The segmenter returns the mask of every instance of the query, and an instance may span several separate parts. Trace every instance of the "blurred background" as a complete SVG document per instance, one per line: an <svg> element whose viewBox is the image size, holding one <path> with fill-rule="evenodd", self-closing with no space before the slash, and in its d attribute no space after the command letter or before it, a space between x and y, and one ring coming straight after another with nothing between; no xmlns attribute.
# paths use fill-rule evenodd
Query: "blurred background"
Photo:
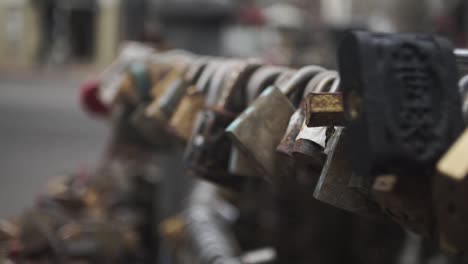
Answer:
<svg viewBox="0 0 468 264"><path fill-rule="evenodd" d="M120 45L127 40L141 41L161 49L180 48L203 54L261 58L270 63L295 65L320 64L331 67L335 64L334 53L342 33L349 29L366 29L385 32L422 32L439 33L449 38L459 47L465 47L468 40L468 1L464 0L225 0L1 0L0 6L0 144L3 150L0 159L2 174L0 184L0 217L16 214L24 207L32 204L34 197L45 186L46 179L95 164L105 145L109 132L107 126L103 121L90 118L80 108L78 100L79 86L81 82L110 63L118 52Z"/></svg>

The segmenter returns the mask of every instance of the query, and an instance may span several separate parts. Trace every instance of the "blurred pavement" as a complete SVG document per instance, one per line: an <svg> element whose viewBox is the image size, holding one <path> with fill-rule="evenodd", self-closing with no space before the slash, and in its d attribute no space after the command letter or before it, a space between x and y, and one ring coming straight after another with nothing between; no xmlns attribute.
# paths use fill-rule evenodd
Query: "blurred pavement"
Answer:
<svg viewBox="0 0 468 264"><path fill-rule="evenodd" d="M1 148L0 161L0 218L7 217L19 213L26 207L32 205L37 194L44 190L48 179L57 177L85 166L94 165L104 149L108 133L108 125L102 120L96 120L89 117L81 109L78 101L79 85L86 75L82 74L71 74L64 72L48 72L44 73L12 74L0 73L0 144Z"/></svg>

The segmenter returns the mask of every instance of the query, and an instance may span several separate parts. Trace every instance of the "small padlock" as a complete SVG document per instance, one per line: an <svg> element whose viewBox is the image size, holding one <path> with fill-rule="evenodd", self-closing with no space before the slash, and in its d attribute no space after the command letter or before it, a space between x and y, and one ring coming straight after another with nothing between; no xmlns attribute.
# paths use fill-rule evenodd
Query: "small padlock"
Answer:
<svg viewBox="0 0 468 264"><path fill-rule="evenodd" d="M283 136L289 121L295 110L293 105L287 96L291 94L302 85L308 82L311 77L315 75L316 71L316 67L304 67L297 72L286 85L278 87L274 86L268 88L256 99L254 103L250 106L235 120L230 124L226 131L238 148L254 161L264 176L268 178L272 176L276 175L276 148Z"/></svg>
<svg viewBox="0 0 468 264"><path fill-rule="evenodd" d="M300 163L314 169L320 170L325 162L326 156L323 152L326 146L328 127L315 127L309 128L306 124L306 120L304 119L300 130L295 140L291 153L296 163ZM327 87L331 86L331 91L334 92L338 89L339 83L338 74L334 71L324 71L317 74L309 83L304 93L302 107L304 110L306 102L305 98L310 92L319 93L324 92Z"/></svg>
<svg viewBox="0 0 468 264"><path fill-rule="evenodd" d="M342 82L345 116L348 122L349 136L349 154L354 173L371 180L372 195L387 214L403 226L417 233L431 237L434 233L434 223L431 199L431 179L434 173L436 162L462 130L462 120L460 98L456 83L456 67L452 45L444 39L434 36L418 34L378 34L363 32L352 32L343 40L338 52L340 74Z"/></svg>
<svg viewBox="0 0 468 264"><path fill-rule="evenodd" d="M277 79L285 69L285 68L270 66L263 66L254 73L250 79L247 85L246 90L246 98L247 104L245 105L250 105L259 94L265 89L270 86L274 84ZM253 177L257 177L261 174L256 170L255 166L250 159L246 156L233 145L232 144L229 165L229 172L234 175Z"/></svg>
<svg viewBox="0 0 468 264"><path fill-rule="evenodd" d="M438 228L438 238L442 249L451 253L466 255L468 252L468 228L467 224L468 214L468 206L466 202L468 198L468 163L467 159L468 153L468 130L465 131L441 159L437 164L437 173L433 182L433 188L434 202Z"/></svg>
<svg viewBox="0 0 468 264"><path fill-rule="evenodd" d="M202 110L205 103L205 92L208 88L211 78L215 72L220 61L212 61L205 66L196 84L189 87L186 93L183 97L176 110L169 121L169 128L176 137L185 142L191 138L197 114Z"/></svg>
<svg viewBox="0 0 468 264"><path fill-rule="evenodd" d="M292 152L298 135L301 130L304 120L305 115L304 108L304 102L301 96L301 102L298 109L296 111L291 117L286 132L276 150L280 154L282 154L285 158L293 160ZM312 91L310 90L316 87L311 87L310 83L316 78L312 78L312 79L306 87L303 92L302 96L307 94ZM317 66L317 74L320 75L320 72L325 71L325 69Z"/></svg>

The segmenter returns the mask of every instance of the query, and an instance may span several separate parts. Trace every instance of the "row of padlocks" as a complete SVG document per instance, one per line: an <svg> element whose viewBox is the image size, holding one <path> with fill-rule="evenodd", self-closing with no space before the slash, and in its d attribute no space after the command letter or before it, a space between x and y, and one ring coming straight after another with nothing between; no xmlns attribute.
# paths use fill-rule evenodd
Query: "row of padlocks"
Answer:
<svg viewBox="0 0 468 264"><path fill-rule="evenodd" d="M256 60L200 56L182 51L157 52L137 44L127 46L116 61L94 81L87 82L82 91L82 103L90 113L110 119L114 129L109 149L100 167L94 170L81 172L51 184L48 193L39 199L35 207L18 218L2 222L0 232L5 258L14 263L185 263L211 264L312 263L434 263L435 258L444 263L464 263L468 243L468 197L468 133L464 129L468 114L468 79L463 77L467 54L464 50L455 50L449 42L436 36L413 34L378 34L366 32L352 32L345 37L337 53L339 67L337 71L314 65L299 68L268 65ZM405 230L424 238L417 249L407 243L410 236Z"/></svg>

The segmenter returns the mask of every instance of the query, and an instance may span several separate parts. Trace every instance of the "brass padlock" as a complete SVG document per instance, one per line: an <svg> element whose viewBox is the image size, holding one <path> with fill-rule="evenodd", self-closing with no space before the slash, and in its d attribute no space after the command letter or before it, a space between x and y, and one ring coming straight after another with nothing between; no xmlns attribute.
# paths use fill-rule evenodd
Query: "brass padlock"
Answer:
<svg viewBox="0 0 468 264"><path fill-rule="evenodd" d="M335 130L328 143L325 151L327 155L327 159L325 163L314 192L314 197L323 202L331 205L354 213L366 215L376 214L379 210L377 204L372 203L369 199L359 192L349 187L350 176L352 175L350 163L345 151L345 143L346 129L341 127L340 127Z"/></svg>
<svg viewBox="0 0 468 264"><path fill-rule="evenodd" d="M256 63L244 62L234 62L232 61L226 64L229 70L220 66L218 73L219 78L224 79L221 85L214 85L210 87L217 91L209 91L210 96L217 97L217 100L211 99L211 105L207 105L205 110L200 113L196 125L192 138L186 150L185 160L190 170L198 176L223 185L233 188L238 188L242 185L241 180L228 173L228 167L231 144L224 131L227 125L234 119L237 114L237 109L242 106L236 105L236 96L242 96L238 92L244 88L250 75L260 66Z"/></svg>
<svg viewBox="0 0 468 264"><path fill-rule="evenodd" d="M325 162L326 157L323 151L324 151L326 145L328 128L326 127L315 127L309 128L306 124L306 120L303 120L302 126L295 140L294 146L291 153L295 161L304 165L312 166L314 168L320 170ZM324 92L329 86L331 91L336 91L339 86L338 74L334 71L324 71L317 74L309 83L304 93L303 100L302 109L304 109L306 103L305 98L310 92L319 93Z"/></svg>
<svg viewBox="0 0 468 264"><path fill-rule="evenodd" d="M338 126L345 126L345 120L343 108L343 101L341 93L312 93L307 96L306 101L306 125L309 127Z"/></svg>
<svg viewBox="0 0 468 264"><path fill-rule="evenodd" d="M468 130L466 130L440 160L437 165L437 173L433 182L433 188L434 202L438 228L438 236L440 245L442 249L451 253L467 255L468 246L468 227L466 219L468 219L468 205L466 202L468 198L468 163L467 159L468 155Z"/></svg>
<svg viewBox="0 0 468 264"><path fill-rule="evenodd" d="M308 82L311 77L315 75L316 71L316 67L304 67L297 72L286 84L279 87L273 86L268 88L235 120L230 124L226 131L238 148L254 161L264 176L271 179L277 173L276 166L276 148L283 136L288 124L290 118L293 114L295 109L288 97L302 85Z"/></svg>
<svg viewBox="0 0 468 264"><path fill-rule="evenodd" d="M285 71L285 68L278 67L272 66L263 66L254 73L247 84L246 91L246 96L247 105L250 105L258 96L263 90L272 85L276 82L277 78L280 78L281 73ZM259 177L260 174L251 160L235 147L235 145L231 145L231 151L229 165L229 172L234 175L242 176L255 177Z"/></svg>
<svg viewBox="0 0 468 264"><path fill-rule="evenodd" d="M184 64L174 65L174 68L170 75L166 78L169 80L163 79L160 85L165 84L169 86L167 88L163 87L159 89L166 90L160 96L155 98L152 103L147 106L146 110L146 114L148 118L153 119L158 122L166 123L172 115L187 89L189 85L193 83L193 80L189 80L185 77L189 66Z"/></svg>
<svg viewBox="0 0 468 264"><path fill-rule="evenodd" d="M197 114L203 109L205 102L205 91L207 91L210 84L210 81L218 66L219 61L212 61L204 67L195 85L190 86L179 104L179 105L169 121L169 128L175 136L179 138L182 142L187 142L190 138L194 129L194 126Z"/></svg>

